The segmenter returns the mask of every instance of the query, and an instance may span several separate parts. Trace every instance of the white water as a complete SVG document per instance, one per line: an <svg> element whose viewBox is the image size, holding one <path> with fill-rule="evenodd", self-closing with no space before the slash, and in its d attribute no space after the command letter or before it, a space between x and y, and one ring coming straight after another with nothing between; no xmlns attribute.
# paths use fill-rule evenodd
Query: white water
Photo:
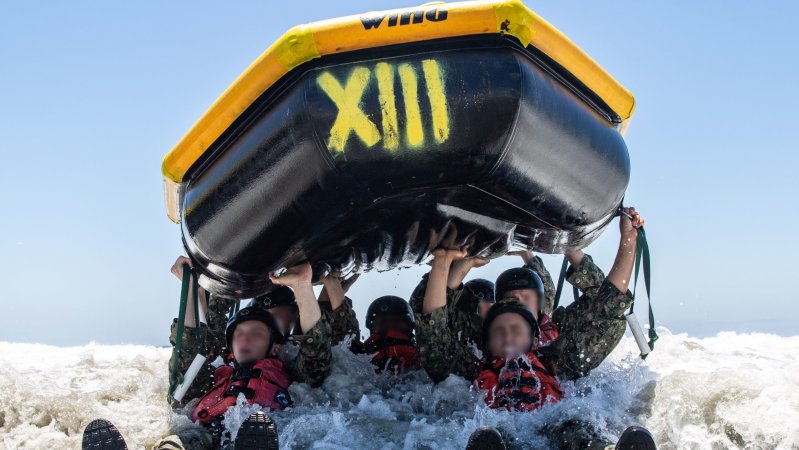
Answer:
<svg viewBox="0 0 799 450"><path fill-rule="evenodd" d="M480 425L501 425L532 448L547 445L537 432L544 424L576 416L592 422L609 438L616 436L629 424L643 424L651 430L662 449L719 449L728 448L799 449L799 338L757 334L720 333L717 337L701 339L669 334L666 330L646 363L639 360L633 338L626 338L602 366L575 385L566 385L568 399L534 413L497 412L486 409L464 380L453 377L433 387L422 372L399 380L373 373L366 359L335 348L333 372L322 388L313 390L304 385L292 385L295 408L275 415L283 448L366 449L463 448L471 430ZM188 420L169 412L165 400L169 349L140 346L89 346L65 348L0 342L0 449L79 449L82 429L92 418L103 417L115 422L132 448L145 448L170 431L170 426L187 426Z"/></svg>

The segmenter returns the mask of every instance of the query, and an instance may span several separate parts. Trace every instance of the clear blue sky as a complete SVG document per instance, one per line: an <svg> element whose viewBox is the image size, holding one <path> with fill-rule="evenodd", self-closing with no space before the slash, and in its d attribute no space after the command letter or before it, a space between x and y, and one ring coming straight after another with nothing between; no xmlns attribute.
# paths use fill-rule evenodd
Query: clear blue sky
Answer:
<svg viewBox="0 0 799 450"><path fill-rule="evenodd" d="M50 2L6 2L0 15L0 247L0 340L70 345L92 342L166 345L169 324L178 309L179 282L167 271L181 249L179 229L166 218L162 197L160 160L236 76L281 34L294 24L372 10L413 5L399 1L295 2ZM791 1L762 7L751 2L592 2L552 1L527 4L574 40L636 95L638 107L627 137L633 171L626 201L645 213L654 261L654 290L659 322L674 331L706 336L721 330L770 331L787 335L799 334L796 252L799 145L797 137L799 63L797 59L799 6ZM364 276L352 293L362 314L370 299L393 291L407 297L422 269ZM611 229L589 250L604 267L612 262L618 232ZM506 258L483 268L477 275L493 276L518 261ZM559 258L545 259L555 271Z"/></svg>

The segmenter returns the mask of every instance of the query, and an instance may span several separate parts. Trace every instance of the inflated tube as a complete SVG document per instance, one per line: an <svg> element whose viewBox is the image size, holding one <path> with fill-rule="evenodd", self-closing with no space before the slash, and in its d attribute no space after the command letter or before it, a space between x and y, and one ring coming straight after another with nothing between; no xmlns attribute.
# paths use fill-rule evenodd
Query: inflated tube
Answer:
<svg viewBox="0 0 799 450"><path fill-rule="evenodd" d="M310 259L317 278L331 271L385 270L422 263L450 230L457 230L457 244L469 244L469 254L493 257L513 247L552 253L586 246L602 232L619 207L630 177L629 158L617 114L596 94L540 50L509 35L483 34L385 46L319 57L293 69L249 106L181 177L178 201L183 242L200 273L199 284L219 295L245 299L271 290L268 273Z"/></svg>

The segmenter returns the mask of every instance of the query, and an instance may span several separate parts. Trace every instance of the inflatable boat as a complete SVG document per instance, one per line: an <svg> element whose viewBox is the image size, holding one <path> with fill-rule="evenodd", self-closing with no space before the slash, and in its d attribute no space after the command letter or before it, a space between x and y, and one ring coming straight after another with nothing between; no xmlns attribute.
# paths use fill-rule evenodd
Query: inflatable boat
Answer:
<svg viewBox="0 0 799 450"><path fill-rule="evenodd" d="M491 257L517 247L552 253L587 245L603 231L621 204L630 176L629 155L622 135L635 108L632 95L565 36L518 1L475 1L454 3L433 3L411 8L368 13L307 24L290 29L240 75L165 158L162 165L168 216L180 225L185 248L201 274L199 284L219 295L245 299L271 290L268 274L304 260L312 261L316 278L330 272L384 270L423 263L446 236L456 237L449 245L468 245L470 254Z"/></svg>

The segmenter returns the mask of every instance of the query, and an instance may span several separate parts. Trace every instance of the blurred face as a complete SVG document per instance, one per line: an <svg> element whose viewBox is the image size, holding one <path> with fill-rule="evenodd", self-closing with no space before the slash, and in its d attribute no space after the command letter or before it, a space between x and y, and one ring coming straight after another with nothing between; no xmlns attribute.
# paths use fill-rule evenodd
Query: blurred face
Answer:
<svg viewBox="0 0 799 450"><path fill-rule="evenodd" d="M519 290L515 290L504 293L502 299L504 300L515 299L532 311L537 320L539 319L538 315L539 309L539 300L537 291L530 289L523 289Z"/></svg>
<svg viewBox="0 0 799 450"><path fill-rule="evenodd" d="M373 323L373 328L371 332L385 333L391 330L397 330L406 332L410 330L407 321L403 316L391 315L377 316Z"/></svg>
<svg viewBox="0 0 799 450"><path fill-rule="evenodd" d="M506 313L498 315L491 324L489 330L488 343L487 347L492 356L498 356L502 357L515 356L527 352L531 347L533 343L530 326L527 322L521 315L513 313Z"/></svg>
<svg viewBox="0 0 799 450"><path fill-rule="evenodd" d="M267 356L267 350L271 342L271 333L268 327L263 323L257 320L251 320L240 323L233 332L232 344L234 357L240 363L254 362ZM272 353L275 353L278 346L273 346Z"/></svg>
<svg viewBox="0 0 799 450"><path fill-rule="evenodd" d="M292 306L278 306L268 310L276 319L281 326L285 333L290 333L298 318L298 311Z"/></svg>
<svg viewBox="0 0 799 450"><path fill-rule="evenodd" d="M478 303L478 312L481 317L485 318L490 308L495 304L482 301Z"/></svg>

